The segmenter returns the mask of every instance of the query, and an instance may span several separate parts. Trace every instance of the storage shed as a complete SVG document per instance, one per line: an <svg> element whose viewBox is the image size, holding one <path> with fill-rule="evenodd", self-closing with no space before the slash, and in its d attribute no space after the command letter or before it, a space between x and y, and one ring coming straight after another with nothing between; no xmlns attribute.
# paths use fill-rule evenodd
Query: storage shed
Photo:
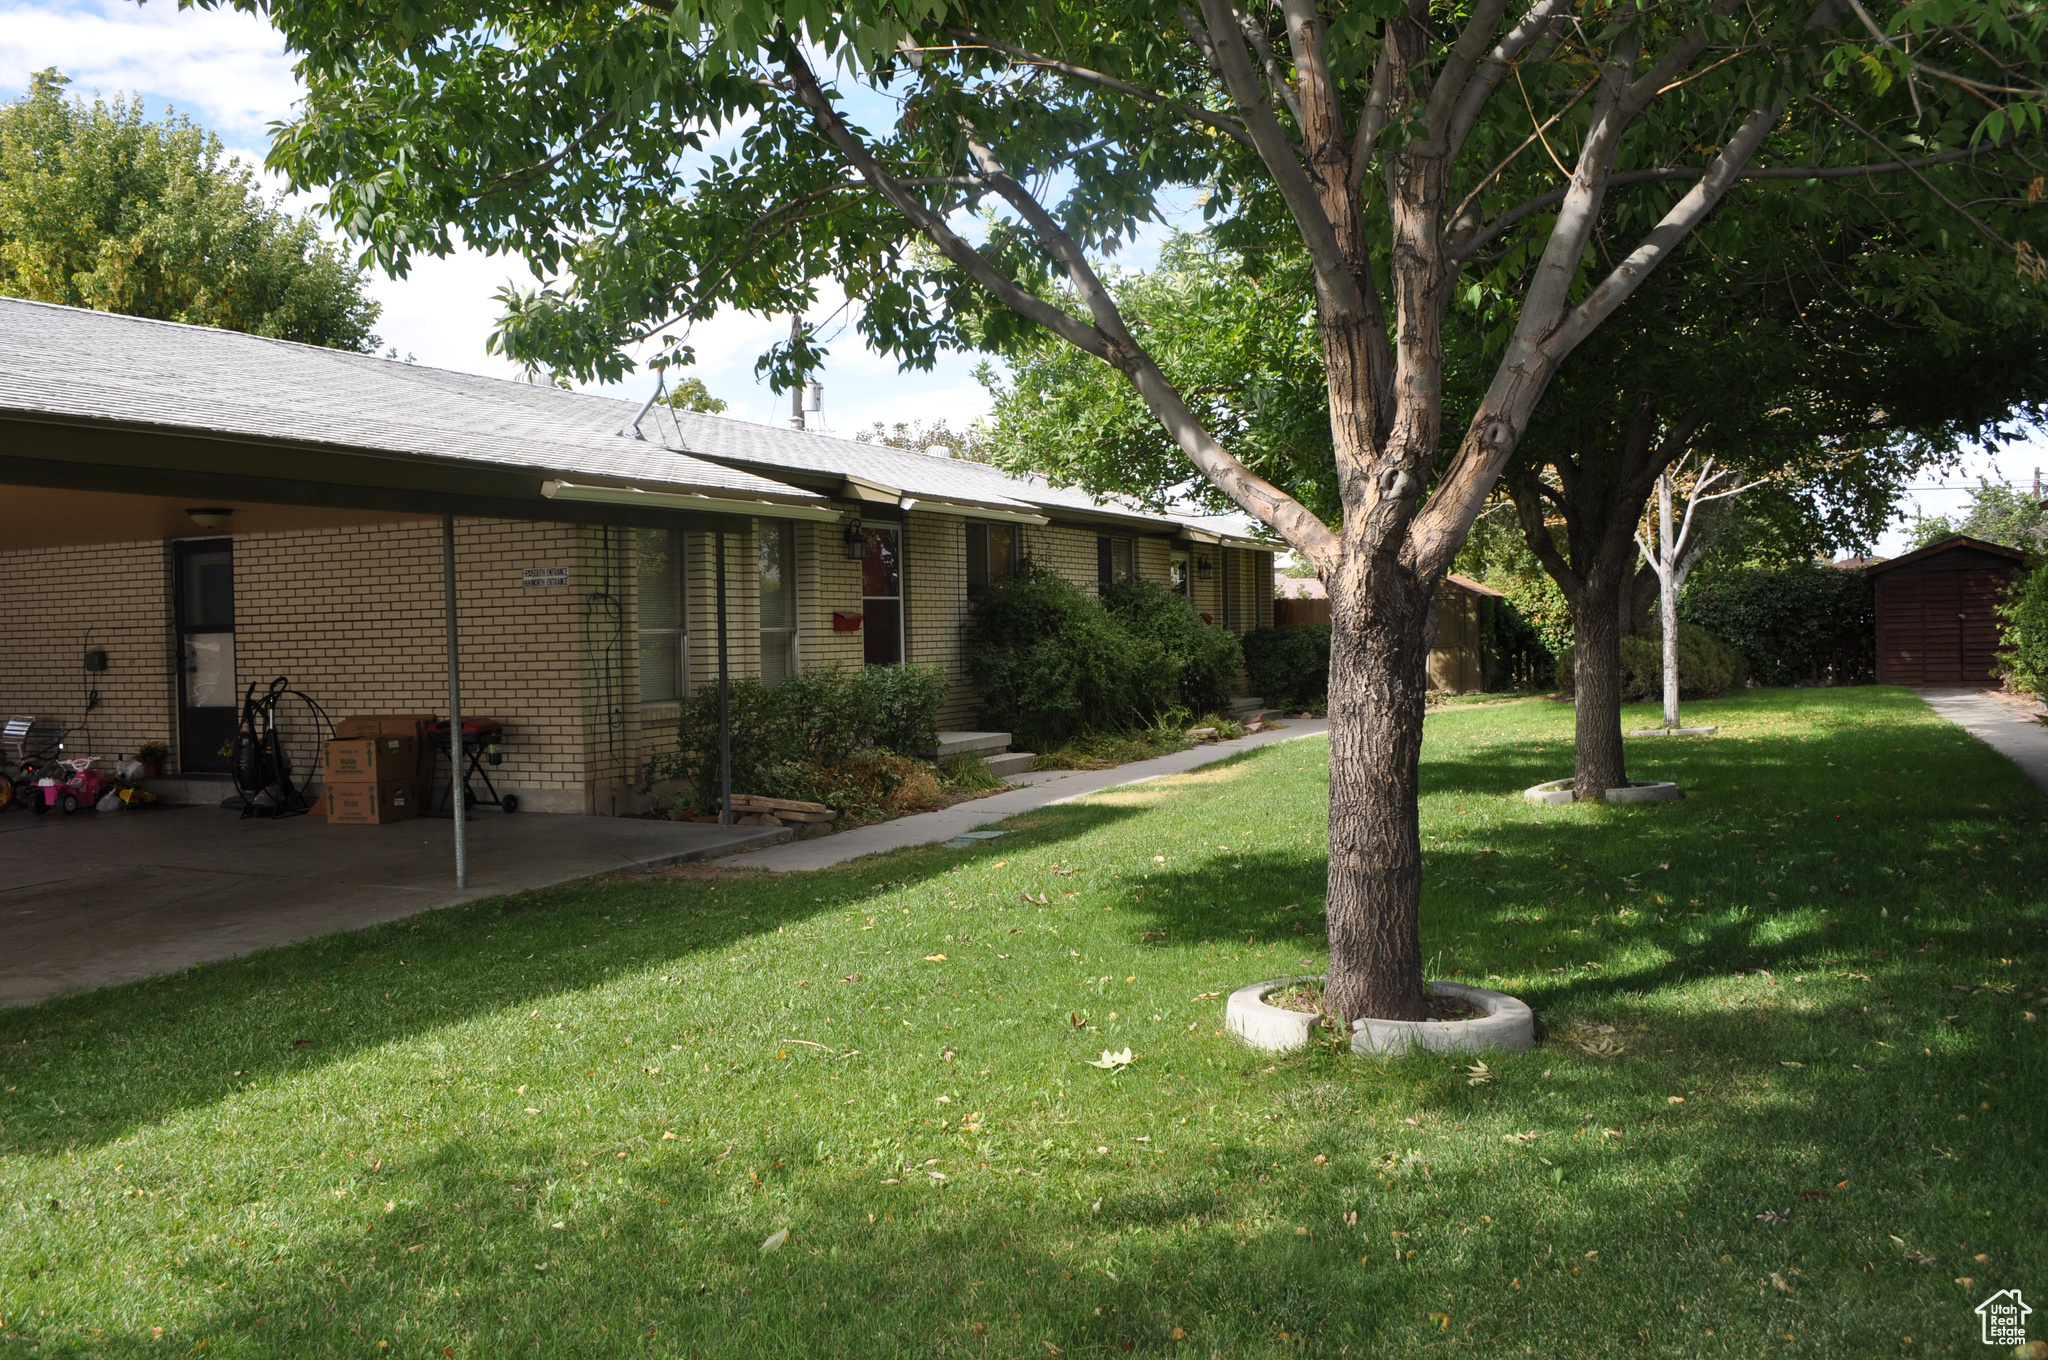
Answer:
<svg viewBox="0 0 2048 1360"><path fill-rule="evenodd" d="M1946 684L1987 685L1993 683L1999 632L1995 607L2020 572L2025 555L2008 547L1959 535L1864 570L1875 586L1878 683L1887 684L1934 685Z"/></svg>

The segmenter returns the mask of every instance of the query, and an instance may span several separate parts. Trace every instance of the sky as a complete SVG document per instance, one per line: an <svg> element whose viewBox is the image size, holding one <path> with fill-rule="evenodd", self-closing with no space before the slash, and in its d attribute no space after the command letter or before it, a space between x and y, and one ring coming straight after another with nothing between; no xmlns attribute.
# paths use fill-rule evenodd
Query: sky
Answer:
<svg viewBox="0 0 2048 1360"><path fill-rule="evenodd" d="M138 5L130 0L0 0L0 99L21 94L32 72L54 66L72 78L74 92L112 96L139 93L156 112L173 105L218 133L229 147L260 167L272 124L290 117L300 92L280 38L259 18L228 10L181 10L167 0ZM376 329L387 346L424 364L493 376L521 377L518 368L485 352L485 342L498 310L492 295L508 281L530 287L535 281L520 261L463 250L446 259L421 259L403 281L372 274L371 293L384 307ZM849 328L840 330L823 373L825 428L848 435L882 423L945 421L958 428L989 411L989 396L973 376L974 355L944 355L931 372L900 372L894 361L866 350ZM775 394L753 376L754 360L788 329L788 319L729 313L696 328L691 338L699 356L694 371L737 417L774 424L787 420L788 396ZM1992 456L1974 455L1952 472L1920 477L1904 497L1905 518L1876 545L1883 556L1904 550L1913 515L1958 515L1980 476L2030 486L2036 467L2048 468L2048 438L2036 437ZM641 396L651 391L652 377L636 372L619 387L620 395ZM1125 262L1142 266L1156 236L1130 254ZM837 300L820 304L812 320L824 320Z"/></svg>

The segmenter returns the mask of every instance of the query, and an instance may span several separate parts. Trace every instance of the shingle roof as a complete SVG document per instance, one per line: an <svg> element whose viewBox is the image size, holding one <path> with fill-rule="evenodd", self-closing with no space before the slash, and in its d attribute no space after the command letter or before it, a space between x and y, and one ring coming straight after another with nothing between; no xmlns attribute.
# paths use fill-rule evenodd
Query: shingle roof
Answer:
<svg viewBox="0 0 2048 1360"><path fill-rule="evenodd" d="M651 489L681 488L794 501L816 499L810 492L618 434L639 409L634 403L239 333L0 297L0 413L134 427L138 426L527 469L546 475L627 481Z"/></svg>
<svg viewBox="0 0 2048 1360"><path fill-rule="evenodd" d="M88 424L159 428L307 447L321 446L520 469L571 482L600 479L652 491L685 490L816 503L817 494L775 480L774 472L859 478L916 499L957 502L1017 513L1069 512L1250 543L1220 518L1161 514L980 464L828 435L663 408L638 421L639 438L624 437L643 405L622 399L446 370L241 333L0 297L0 413Z"/></svg>

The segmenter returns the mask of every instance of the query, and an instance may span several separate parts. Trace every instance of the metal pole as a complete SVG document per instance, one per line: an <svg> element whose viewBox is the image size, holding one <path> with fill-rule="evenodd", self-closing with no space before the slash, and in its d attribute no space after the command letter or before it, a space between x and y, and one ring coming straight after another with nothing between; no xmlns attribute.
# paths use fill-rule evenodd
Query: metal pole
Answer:
<svg viewBox="0 0 2048 1360"><path fill-rule="evenodd" d="M444 608L448 689L451 778L450 802L453 812L457 888L467 888L466 810L462 774L463 743L458 658L454 516L448 513L443 518Z"/></svg>
<svg viewBox="0 0 2048 1360"><path fill-rule="evenodd" d="M720 825L733 825L731 775L731 737L729 703L728 649L725 531L719 530L715 535L716 564L715 568L717 627L718 697L719 714L721 799L720 804Z"/></svg>

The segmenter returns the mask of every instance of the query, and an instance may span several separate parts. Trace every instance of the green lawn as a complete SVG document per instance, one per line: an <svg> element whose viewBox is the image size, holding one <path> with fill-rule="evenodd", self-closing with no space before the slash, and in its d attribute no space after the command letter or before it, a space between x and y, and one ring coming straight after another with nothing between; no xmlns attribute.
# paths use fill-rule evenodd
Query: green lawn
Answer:
<svg viewBox="0 0 2048 1360"><path fill-rule="evenodd" d="M1532 808L1516 790L1569 772L1570 710L1543 699L1432 715L1424 758L1425 948L1436 974L1493 981L1535 1005L1545 1040L1472 1084L1465 1061L1254 1055L1220 1033L1220 992L1320 964L1325 743L1292 741L1195 774L1028 815L986 848L905 853L829 874L612 881L499 900L0 1016L0 1354L51 1356L1356 1356L1463 1350L1530 1356L1983 1355L1972 1307L1998 1288L2048 1289L2042 1002L2048 807L2016 770L1897 690L1758 693L1686 709L1723 730L1710 742L1633 742L1634 774L1676 777L1692 795L1677 805ZM1086 1061L1128 1045L1136 1060L1116 1075Z"/></svg>

